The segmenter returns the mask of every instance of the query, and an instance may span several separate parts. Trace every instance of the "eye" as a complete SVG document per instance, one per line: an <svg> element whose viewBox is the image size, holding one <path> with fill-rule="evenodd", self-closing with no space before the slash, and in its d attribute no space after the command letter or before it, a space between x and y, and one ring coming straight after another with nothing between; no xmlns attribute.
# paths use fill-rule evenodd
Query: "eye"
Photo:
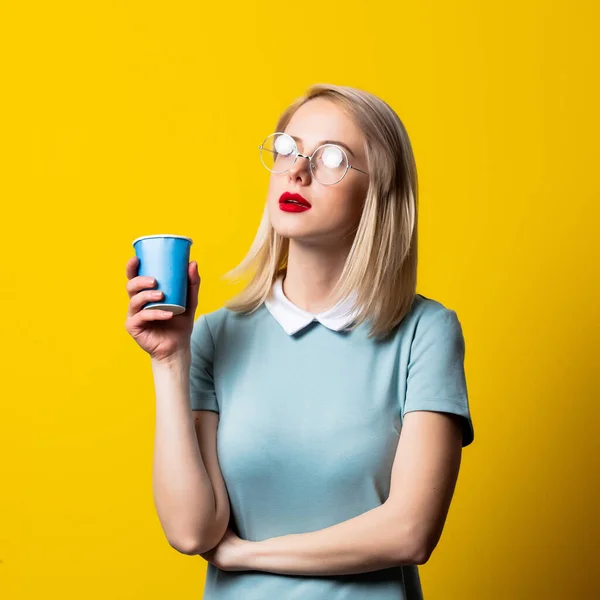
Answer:
<svg viewBox="0 0 600 600"><path fill-rule="evenodd" d="M281 135L276 138L274 145L275 150L279 155L287 156L293 153L295 147L295 143L291 138L287 136Z"/></svg>
<svg viewBox="0 0 600 600"><path fill-rule="evenodd" d="M322 161L325 166L329 168L335 168L339 167L342 163L344 159L342 151L338 147L328 146L324 150L322 156Z"/></svg>

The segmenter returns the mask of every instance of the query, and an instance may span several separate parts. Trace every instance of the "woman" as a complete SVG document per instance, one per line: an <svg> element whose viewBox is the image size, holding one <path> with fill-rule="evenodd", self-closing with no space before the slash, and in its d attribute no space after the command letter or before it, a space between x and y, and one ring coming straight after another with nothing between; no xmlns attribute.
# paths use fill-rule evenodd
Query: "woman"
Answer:
<svg viewBox="0 0 600 600"><path fill-rule="evenodd" d="M260 148L261 159L271 173L264 216L251 251L233 275L253 271L247 287L224 307L194 320L200 280L195 262L189 267L189 311L178 316L139 308L153 298L150 279L136 276L137 258L127 264L130 304L126 327L139 345L151 355L157 403L154 481L155 505L170 545L187 554L199 554L209 561L204 600L364 600L412 600L422 597L417 565L427 562L440 537L457 479L462 448L474 440L464 372L464 340L456 312L416 292L417 238L417 177L411 146L402 122L387 104L369 93L348 87L317 85L287 109Z"/></svg>

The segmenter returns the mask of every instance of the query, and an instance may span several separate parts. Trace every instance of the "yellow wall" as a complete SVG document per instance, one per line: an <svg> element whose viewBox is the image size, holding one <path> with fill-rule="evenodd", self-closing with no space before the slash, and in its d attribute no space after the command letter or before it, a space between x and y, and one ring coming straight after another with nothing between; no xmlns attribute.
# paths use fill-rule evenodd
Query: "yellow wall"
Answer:
<svg viewBox="0 0 600 600"><path fill-rule="evenodd" d="M597 573L599 395L598 186L599 104L595 23L600 15L596 2L437 2L293 2L220 3L132 1L0 2L0 292L2 296L0 445L0 596L9 600L48 598L62 599L199 598L206 563L170 549L154 511L151 490L154 401L149 359L125 332L125 265L138 235L171 232L192 236L203 279L199 312L217 309L233 291L219 277L243 257L260 218L268 176L259 163L257 145L272 131L279 112L311 83L322 81L363 87L380 95L397 110L412 138L420 176L420 291L458 311L465 332L467 377L477 440L465 452L458 487L441 542L421 574L427 600L588 599L600 597Z"/></svg>

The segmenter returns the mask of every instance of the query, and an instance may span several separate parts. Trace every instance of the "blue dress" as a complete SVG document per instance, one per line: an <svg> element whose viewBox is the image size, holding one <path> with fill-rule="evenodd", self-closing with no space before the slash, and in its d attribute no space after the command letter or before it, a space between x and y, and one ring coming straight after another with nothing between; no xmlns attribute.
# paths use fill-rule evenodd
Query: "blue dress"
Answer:
<svg viewBox="0 0 600 600"><path fill-rule="evenodd" d="M333 330L314 320L290 336L264 304L249 316L223 308L197 318L193 328L190 385L192 409L217 411L220 416L217 438L218 458L230 499L232 528L241 538L254 541L295 533L311 532L348 520L382 504L389 494L392 467L405 413L415 410L442 411L462 416L464 447L474 440L464 369L465 342L457 314L436 301L418 294L409 313L384 342L368 338L367 322L352 330ZM335 576L292 576L259 571L222 571L209 563L203 599L211 600L421 600L422 594L417 565L406 565L365 573Z"/></svg>

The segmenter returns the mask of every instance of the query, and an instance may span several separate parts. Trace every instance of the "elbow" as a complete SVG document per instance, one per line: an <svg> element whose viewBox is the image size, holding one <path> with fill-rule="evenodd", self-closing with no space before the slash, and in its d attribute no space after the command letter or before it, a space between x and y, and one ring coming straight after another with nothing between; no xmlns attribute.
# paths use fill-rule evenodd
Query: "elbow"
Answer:
<svg viewBox="0 0 600 600"><path fill-rule="evenodd" d="M180 539L168 539L170 546L182 554L190 556L199 555L204 553L210 550L216 546L218 542L210 539L201 540L193 538L182 538Z"/></svg>
<svg viewBox="0 0 600 600"><path fill-rule="evenodd" d="M427 563L432 554L432 550L425 546L421 546L415 553L414 551L413 560L413 564L418 565L423 565Z"/></svg>
<svg viewBox="0 0 600 600"><path fill-rule="evenodd" d="M183 554L192 556L202 554L214 548L223 537L226 531L229 520L229 512L221 515L200 533L189 535L189 531L175 535L167 536L170 545L179 552Z"/></svg>
<svg viewBox="0 0 600 600"><path fill-rule="evenodd" d="M396 564L401 565L423 565L427 563L431 555L432 551L427 544L409 544L408 547L404 547L400 557L396 556Z"/></svg>
<svg viewBox="0 0 600 600"><path fill-rule="evenodd" d="M170 546L179 552L179 553L191 556L195 555L200 554L204 551L201 546L197 541L192 539L186 540L174 540L168 539Z"/></svg>
<svg viewBox="0 0 600 600"><path fill-rule="evenodd" d="M435 537L429 536L422 536L415 538L419 540L414 546L412 555L414 560L413 564L420 565L426 564L429 560L436 546L440 536Z"/></svg>
<svg viewBox="0 0 600 600"><path fill-rule="evenodd" d="M396 537L404 542L399 544L395 558L395 563L399 565L423 565L427 563L436 545L431 543L431 539L423 533L423 527L415 527L403 528L403 532Z"/></svg>
<svg viewBox="0 0 600 600"><path fill-rule="evenodd" d="M432 554L425 546L419 546L418 547L404 548L398 557L398 553L394 558L394 563L397 565L422 565L426 564Z"/></svg>

